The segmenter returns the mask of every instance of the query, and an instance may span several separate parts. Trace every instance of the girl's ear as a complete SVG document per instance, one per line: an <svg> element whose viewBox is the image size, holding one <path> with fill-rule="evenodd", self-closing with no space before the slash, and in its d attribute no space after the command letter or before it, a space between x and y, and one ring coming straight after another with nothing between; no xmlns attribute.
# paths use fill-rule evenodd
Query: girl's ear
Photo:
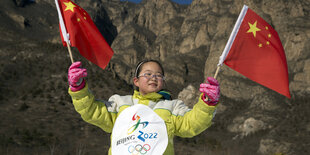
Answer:
<svg viewBox="0 0 310 155"><path fill-rule="evenodd" d="M134 85L137 87L139 87L138 79L139 80L137 77L134 77L133 80Z"/></svg>

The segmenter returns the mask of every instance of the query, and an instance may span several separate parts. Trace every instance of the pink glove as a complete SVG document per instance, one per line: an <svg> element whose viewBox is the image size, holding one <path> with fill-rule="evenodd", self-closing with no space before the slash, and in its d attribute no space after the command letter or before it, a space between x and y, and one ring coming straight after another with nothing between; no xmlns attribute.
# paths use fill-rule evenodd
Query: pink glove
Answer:
<svg viewBox="0 0 310 155"><path fill-rule="evenodd" d="M84 68L79 68L81 67L81 63L79 60L78 62L74 62L69 68L68 73L68 79L70 88L73 92L81 90L85 85L85 81L82 79L87 76L87 70Z"/></svg>
<svg viewBox="0 0 310 155"><path fill-rule="evenodd" d="M203 93L202 98L203 101L207 104L213 106L217 104L220 96L220 87L218 81L212 77L208 77L207 80L207 82L205 83L200 84L200 88L199 91ZM205 98L207 97L208 99Z"/></svg>

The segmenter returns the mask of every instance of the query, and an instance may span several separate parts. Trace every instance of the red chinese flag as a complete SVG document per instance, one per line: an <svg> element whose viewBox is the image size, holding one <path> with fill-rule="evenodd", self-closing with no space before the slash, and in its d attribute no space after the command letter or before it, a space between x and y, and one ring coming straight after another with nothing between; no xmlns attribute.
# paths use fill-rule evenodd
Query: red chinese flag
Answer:
<svg viewBox="0 0 310 155"><path fill-rule="evenodd" d="M103 69L106 67L114 53L99 31L86 11L71 1L69 0L58 0L59 7L61 12L65 27L68 32L71 46L77 47L81 55L93 63L97 65ZM66 46L66 42L65 42L63 37L61 34L62 41L64 46ZM62 32L61 28L60 29Z"/></svg>
<svg viewBox="0 0 310 155"><path fill-rule="evenodd" d="M227 66L233 69L252 80L265 86L281 94L290 98L288 72L286 58L284 50L279 37L276 31L264 20L254 12L248 8L241 23L240 27L232 44L228 54L224 61Z"/></svg>

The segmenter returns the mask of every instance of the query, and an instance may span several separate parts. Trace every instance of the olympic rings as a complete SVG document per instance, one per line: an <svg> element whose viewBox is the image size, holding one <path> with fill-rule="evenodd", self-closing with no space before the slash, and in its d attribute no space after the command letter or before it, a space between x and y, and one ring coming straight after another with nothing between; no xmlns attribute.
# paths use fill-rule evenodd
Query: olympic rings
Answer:
<svg viewBox="0 0 310 155"><path fill-rule="evenodd" d="M128 148L128 152L132 154L133 155L146 154L151 148L152 147L148 144L144 144L143 146L140 144L135 145L137 146L130 145Z"/></svg>

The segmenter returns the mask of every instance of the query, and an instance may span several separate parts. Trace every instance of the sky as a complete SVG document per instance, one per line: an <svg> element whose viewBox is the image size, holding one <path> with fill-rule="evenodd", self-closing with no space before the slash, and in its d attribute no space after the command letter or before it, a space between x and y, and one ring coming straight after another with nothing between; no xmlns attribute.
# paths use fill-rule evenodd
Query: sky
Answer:
<svg viewBox="0 0 310 155"><path fill-rule="evenodd" d="M189 4L193 1L191 0L171 0L171 1L181 4ZM123 1L128 1L136 3L139 3L143 0L120 0Z"/></svg>

